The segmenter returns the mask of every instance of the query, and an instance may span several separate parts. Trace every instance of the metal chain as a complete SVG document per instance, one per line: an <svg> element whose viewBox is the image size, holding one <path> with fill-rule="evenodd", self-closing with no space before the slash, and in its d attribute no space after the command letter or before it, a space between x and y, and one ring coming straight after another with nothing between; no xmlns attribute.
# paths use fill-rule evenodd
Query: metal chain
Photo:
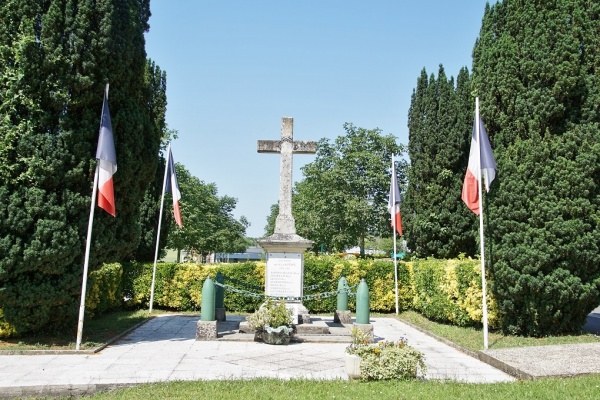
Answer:
<svg viewBox="0 0 600 400"><path fill-rule="evenodd" d="M263 290L263 288L261 287L256 286L243 281L238 280L234 278L231 278L227 276L223 275L224 281L229 281L235 284L249 288L256 290Z"/></svg>
<svg viewBox="0 0 600 400"><path fill-rule="evenodd" d="M338 291L324 292L310 295L306 295L301 297L281 296L268 296L264 294L261 294L242 289L237 288L233 286L226 284L222 284L214 280L214 284L221 287L225 290L229 290L229 291L242 294L246 296L257 298L270 298L276 300L297 301L320 299L328 298L333 296L337 296ZM359 285L355 285L351 287L346 284L342 290L342 291L346 291L349 297L354 297L356 294L352 292L352 289L357 287Z"/></svg>

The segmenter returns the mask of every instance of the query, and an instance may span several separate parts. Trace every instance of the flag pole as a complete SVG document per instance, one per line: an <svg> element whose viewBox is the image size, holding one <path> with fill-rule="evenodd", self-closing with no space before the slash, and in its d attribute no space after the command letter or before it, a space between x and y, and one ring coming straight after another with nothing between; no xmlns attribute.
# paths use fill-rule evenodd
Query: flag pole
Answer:
<svg viewBox="0 0 600 400"><path fill-rule="evenodd" d="M164 197L166 185L167 175L169 163L169 158L171 153L170 148L170 142L167 149L167 156L165 166L165 172L163 182L161 200L159 215L159 219L158 223L156 244L152 278L151 285L151 291L150 298L149 313L152 313L153 307L153 303L156 273L158 253L159 251L159 243L161 228L163 210L164 202Z"/></svg>
<svg viewBox="0 0 600 400"><path fill-rule="evenodd" d="M80 305L78 323L76 345L76 350L80 350L80 346L82 339L83 323L84 319L86 290L89 264L90 247L93 223L94 214L96 202L97 187L99 171L99 168L97 164L94 176L94 183L92 195L87 235L82 284Z"/></svg>
<svg viewBox="0 0 600 400"><path fill-rule="evenodd" d="M484 240L483 208L482 185L482 178L483 180L481 165L481 150L480 129L479 98L476 96L476 137L478 146L479 171L477 179L478 181L479 213L480 248L481 256L482 302L482 309L483 313L482 317L484 338L484 349L488 349L488 326L487 303L486 299L487 295L485 267Z"/></svg>
<svg viewBox="0 0 600 400"><path fill-rule="evenodd" d="M395 214L396 200L395 196L396 192L395 190L392 190L392 203L394 207L394 214L390 213L392 220L393 237L394 257L394 264L395 296L395 301L396 315L400 314L399 313L398 288L398 279L397 256L397 235L396 218ZM394 154L392 154L392 180L395 176Z"/></svg>
<svg viewBox="0 0 600 400"><path fill-rule="evenodd" d="M86 247L84 259L84 268L83 272L80 304L76 343L76 350L80 350L80 347L82 339L83 326L85 310L85 306L87 283L87 278L89 267L89 259L94 215L95 211L98 181L99 171L99 163L97 160L97 163L94 175L93 191L92 192L87 234L86 243ZM108 99L109 85L107 82L105 89L105 95ZM102 125L102 120L104 113L104 100L102 110L100 121L100 125Z"/></svg>

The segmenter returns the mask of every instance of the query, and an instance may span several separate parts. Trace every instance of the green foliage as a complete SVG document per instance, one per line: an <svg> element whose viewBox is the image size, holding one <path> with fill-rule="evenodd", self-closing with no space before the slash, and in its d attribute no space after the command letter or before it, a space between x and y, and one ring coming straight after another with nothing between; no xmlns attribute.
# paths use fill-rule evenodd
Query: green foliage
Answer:
<svg viewBox="0 0 600 400"><path fill-rule="evenodd" d="M103 90L107 82L111 83L109 99L119 172L115 175L116 219L97 211L95 220L89 270L95 271L105 262L127 259L140 241L139 206L156 168L164 112L154 100L165 91L150 84L143 37L148 28L149 0L95 1L90 0L40 1L13 0L0 5L0 200L4 206L0 212L0 302L3 321L20 333L50 329L72 329L80 299L81 277L92 183Z"/></svg>
<svg viewBox="0 0 600 400"><path fill-rule="evenodd" d="M131 256L130 260L145 262L153 262L156 254L156 245L158 222L160 214L160 208L165 165L165 160L161 157L160 162L160 166L156 171L154 180L147 189L140 207L140 222L142 229L140 239L140 243ZM172 223L173 215L169 210L168 203L163 211L162 218L158 259L161 259L166 253L165 249L169 233L169 229Z"/></svg>
<svg viewBox="0 0 600 400"><path fill-rule="evenodd" d="M462 185L466 170L472 129L474 105L470 95L471 80L467 68L462 68L454 85L454 78L447 79L443 66L440 65L437 78L432 74L429 79L424 68L413 91L409 113L409 138L408 153L410 158L409 179L405 198L401 206L408 248L420 257L453 258L460 254L475 255L476 251L477 224L471 212L465 207L460 198Z"/></svg>
<svg viewBox="0 0 600 400"><path fill-rule="evenodd" d="M220 400L226 398L232 400L254 398L267 399L276 398L280 400L313 399L353 398L358 399L396 399L400 398L420 400L439 399L479 399L494 400L517 399L521 400L560 399L597 400L600 383L600 374L587 376L564 378L551 378L531 380L520 380L510 383L503 382L486 384L443 380L409 381L350 381L342 379L330 380L258 378L249 380L209 380L166 382L138 385L93 395L89 398L97 400L118 398L124 400L145 400L155 398L158 392L162 398L182 399L197 397L199 392L206 398Z"/></svg>
<svg viewBox="0 0 600 400"><path fill-rule="evenodd" d="M220 271L225 277L225 284L228 284L238 289L246 290L255 293L264 293L265 271L265 262L244 262L246 263L226 264L222 264L217 267L217 271ZM252 312L256 310L264 300L261 298L249 297L241 293L226 290L224 301L225 308L234 312Z"/></svg>
<svg viewBox="0 0 600 400"><path fill-rule="evenodd" d="M469 327L453 325L446 322L436 322L424 317L423 315L415 311L408 310L400 313L398 317L401 321L405 321L437 336L442 337L464 348L476 352L482 350L484 345L482 331L482 327ZM553 336L545 336L540 338L517 336L504 334L499 330L489 330L488 336L490 349L513 348L522 347L543 346L573 344L590 343L600 343L600 336L582 332L570 335L564 334Z"/></svg>
<svg viewBox="0 0 600 400"><path fill-rule="evenodd" d="M446 320L450 305L445 294L440 289L444 276L443 263L440 261L432 260L426 263L422 263L414 268L419 272L415 273L414 281L415 289L414 307L425 316L434 320L441 321Z"/></svg>
<svg viewBox="0 0 600 400"><path fill-rule="evenodd" d="M90 319L101 315L111 311L119 310L123 305L123 268L117 262L112 264L104 264L100 269L90 273L87 284L87 290L85 308L86 318ZM29 333L20 331L17 328L11 321L3 317L3 311L0 307L0 338L4 338L27 335ZM39 331L48 331L53 329L47 328Z"/></svg>
<svg viewBox="0 0 600 400"><path fill-rule="evenodd" d="M309 254L305 255L304 286L308 288L304 292L305 296L318 293L331 292L337 291L338 283L342 273L334 267L338 259L331 257L314 257ZM304 301L303 304L312 312L329 312L335 309L337 304L337 299L335 295L330 297L318 298ZM349 304L354 302L353 298L349 298Z"/></svg>
<svg viewBox="0 0 600 400"><path fill-rule="evenodd" d="M467 259L454 260L418 260L410 263L398 262L399 311L414 309L430 318L463 326L478 325L481 321L481 285L478 261ZM229 312L254 312L263 304L265 262L247 262L242 264L157 263L156 272L154 306L161 309L184 311L200 311L201 305L202 287L207 275L215 279L219 271L225 276L224 283L237 290L225 290L224 305ZM335 311L337 286L340 277L345 276L352 293L356 293L356 288L361 279L365 279L369 288L371 312L395 312L394 265L392 261L382 261L358 259L345 260L335 256L314 256L307 254L305 258L305 296L313 296L319 293L330 294L303 301L311 313L331 313ZM124 307L131 308L148 308L149 302L153 267L153 263L130 262L121 264L107 264L90 275L86 305L86 313L88 317ZM0 308L0 337L14 336L20 333L4 319ZM488 296L488 315L491 327L497 324L494 297ZM349 308L355 309L355 296L349 296Z"/></svg>
<svg viewBox="0 0 600 400"><path fill-rule="evenodd" d="M421 376L425 376L427 371L424 355L413 347L408 345L405 339L402 339L397 342L384 341L376 344L369 344L365 342L353 343L346 350L347 353L360 357L360 365L361 379L366 381L379 380L390 380L394 379L407 380L416 378L419 371Z"/></svg>
<svg viewBox="0 0 600 400"><path fill-rule="evenodd" d="M492 271L496 285L492 287L496 294L503 312L506 331L536 336L578 331L590 312L598 303L600 280L599 254L600 232L598 228L598 177L600 173L600 131L596 126L578 134L568 132L552 141L543 141L540 145L527 139L510 146L519 158L519 164L506 160L504 164L507 175L521 175L527 170L534 170L541 158L547 167L529 180L513 181L512 188L504 188L508 183L503 180L490 208L490 218L497 222L492 228L493 250L496 260ZM525 208L515 209L513 204L521 204ZM526 207L531 207L530 215L526 215ZM595 174L590 174L589 169L595 169ZM596 192L595 196L584 195Z"/></svg>
<svg viewBox="0 0 600 400"><path fill-rule="evenodd" d="M438 260L434 259L418 260L405 263L408 268L411 279L412 289L410 293L413 297L411 306L406 308L412 308L425 316L435 321L446 322L461 326L480 326L482 322L482 298L480 261L462 258L457 260ZM488 323L491 328L496 327L500 324L495 297L487 292ZM492 281L488 279L488 285L493 285Z"/></svg>
<svg viewBox="0 0 600 400"><path fill-rule="evenodd" d="M399 300L400 311L414 308L430 318L462 325L472 325L481 321L481 293L478 261L467 259L454 260L419 260L408 263L398 262ZM231 312L247 312L257 310L263 303L265 262L247 262L242 264L231 264L157 263L154 304L158 308L183 311L198 311L201 306L201 290L207 275L214 279L219 271L225 276L224 283L236 289L252 293L259 297L225 289L225 308ZM336 292L339 278L345 276L353 294L361 279L365 279L369 287L371 312L391 312L395 310L395 298L393 262L356 259L347 260L332 256L314 256L307 254L305 261L305 295ZM106 264L99 270L92 273L89 280L86 312L88 316L96 315L125 306L131 308L147 308L149 303L153 264L132 262L120 264ZM306 300L302 303L313 313L332 313L336 306L336 294L330 296ZM490 321L495 321L494 300L488 297ZM355 299L352 295L349 299L350 310L355 308Z"/></svg>
<svg viewBox="0 0 600 400"><path fill-rule="evenodd" d="M252 330L259 331L264 330L266 327L277 328L281 326L290 327L292 326L292 310L287 308L284 300L276 301L267 297L265 302L261 305L257 311L250 315L247 319L249 326Z"/></svg>
<svg viewBox="0 0 600 400"><path fill-rule="evenodd" d="M184 227L180 228L175 224L174 218L170 218L170 230L168 242L170 248L177 249L194 249L203 255L212 252L230 252L245 251L246 244L244 235L248 224L244 216L238 221L232 216L237 200L228 196L218 197L217 186L213 183L207 184L190 174L184 166L178 163L175 166L181 193L180 208Z"/></svg>
<svg viewBox="0 0 600 400"><path fill-rule="evenodd" d="M87 318L102 314L108 311L114 311L119 309L123 305L122 274L122 268L120 264L116 263L112 264L104 264L101 269L91 272L88 279L85 308Z"/></svg>
<svg viewBox="0 0 600 400"><path fill-rule="evenodd" d="M189 273L190 281L183 284L179 283L178 271L185 271L197 269L197 265L189 263L184 264L170 263L162 263L157 264L155 280L154 297L154 306L165 309L188 310L194 310L199 308L200 301L191 302L192 294L192 288L197 288L197 281L199 278L194 277L193 271ZM153 268L153 263L142 263L132 262L130 263L123 263L123 290L126 301L125 305L128 307L148 307L150 298ZM195 286L192 277L196 280ZM170 295L176 297L171 299Z"/></svg>
<svg viewBox="0 0 600 400"><path fill-rule="evenodd" d="M199 311L201 307L201 291L206 277L210 276L214 280L218 272L222 273L226 278L224 283L239 289L251 291L259 294L264 293L264 263L247 262L242 264L215 264L207 265L191 263L157 263L154 293L154 307L171 310L190 311ZM123 295L126 300L125 306L132 308L149 307L153 267L153 263L142 263L132 262L123 264ZM225 291L224 307L231 312L250 312L256 310L262 302L261 298L249 297L233 291Z"/></svg>
<svg viewBox="0 0 600 400"><path fill-rule="evenodd" d="M481 113L494 148L499 173L487 202L489 220L485 230L490 235L491 275L495 283L491 288L497 298L505 332L535 336L578 331L600 296L600 112L600 77L598 59L600 52L600 4L596 2L522 2L507 0L486 9L481 31L473 52L473 86L481 101Z"/></svg>
<svg viewBox="0 0 600 400"><path fill-rule="evenodd" d="M322 139L319 143L315 161L303 166L304 181L296 183L292 206L298 234L315 242L313 251L321 251L321 246L328 251L338 251L359 244L364 255L364 240L370 236L390 236L392 232L389 223L390 219L387 207L391 175L390 166L392 153L401 156L405 147L397 144L393 135L383 136L379 129L368 130L345 123L344 128L347 135L338 137L333 144L327 139ZM398 161L396 168L400 185L405 181L405 161Z"/></svg>
<svg viewBox="0 0 600 400"><path fill-rule="evenodd" d="M267 224L264 228L265 233L265 237L270 236L274 233L275 227L276 219L279 213L279 205L277 204L273 204L270 208L270 212L267 218Z"/></svg>

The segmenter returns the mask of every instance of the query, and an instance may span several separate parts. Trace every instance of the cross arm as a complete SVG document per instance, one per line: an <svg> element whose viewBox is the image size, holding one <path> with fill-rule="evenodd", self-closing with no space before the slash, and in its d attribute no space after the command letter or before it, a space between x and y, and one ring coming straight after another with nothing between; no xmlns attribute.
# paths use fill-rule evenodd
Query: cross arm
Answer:
<svg viewBox="0 0 600 400"><path fill-rule="evenodd" d="M281 143L280 141L270 140L259 140L258 143L258 147L257 149L258 153L280 153L281 151Z"/></svg>
<svg viewBox="0 0 600 400"><path fill-rule="evenodd" d="M313 141L294 141L293 144L293 153L296 154L315 154L317 150L317 143Z"/></svg>

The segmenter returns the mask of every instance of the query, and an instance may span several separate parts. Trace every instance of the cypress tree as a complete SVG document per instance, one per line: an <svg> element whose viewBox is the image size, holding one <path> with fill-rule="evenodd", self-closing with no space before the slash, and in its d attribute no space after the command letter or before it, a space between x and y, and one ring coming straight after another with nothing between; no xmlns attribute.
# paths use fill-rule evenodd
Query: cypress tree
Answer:
<svg viewBox="0 0 600 400"><path fill-rule="evenodd" d="M536 336L579 331L588 314L598 303L600 288L600 115L598 107L600 103L600 3L588 1L526 1L505 0L491 7L486 7L481 31L473 52L473 84L481 100L481 113L491 138L498 166L497 180L488 199L489 232L492 248L491 275L495 284L491 287L502 313L503 329L508 332Z"/></svg>
<svg viewBox="0 0 600 400"><path fill-rule="evenodd" d="M156 246L157 231L165 169L165 159L163 154L158 163L154 178L149 184L140 207L140 217L141 235L138 247L127 258L139 261L154 261ZM166 143L177 137L177 131L167 129L165 118L167 101L166 96L166 73L159 68L153 61L148 61L146 67L146 78L149 92L151 117L157 132L162 132L161 152L166 151ZM161 228L159 251L159 258L163 257L171 225L172 213L167 212L168 207L164 207Z"/></svg>
<svg viewBox="0 0 600 400"><path fill-rule="evenodd" d="M143 35L148 28L149 0L12 0L0 6L0 199L5 206L0 211L0 307L0 336L49 328L69 327L74 330L82 278L82 268L103 90L107 82L111 84L109 99L117 157L118 170L114 177L117 217L113 218L100 211L96 211L90 265L91 270L106 262L124 259L137 247L141 233L139 208L148 185L154 178L161 135L161 111L153 101L158 94L149 81Z"/></svg>
<svg viewBox="0 0 600 400"><path fill-rule="evenodd" d="M475 250L474 230L460 201L461 186L466 166L465 149L467 145L466 137L470 135L472 120L472 107L468 106L466 101L470 85L468 70L464 68L460 71L455 89L453 78L447 79L443 66L439 66L437 80L433 74L428 80L425 69L421 73L412 97L409 113L409 154L411 165L406 200L403 204L403 217L406 221L406 234L409 248L413 249L419 256L433 256L443 258L455 257L461 253L472 255Z"/></svg>

